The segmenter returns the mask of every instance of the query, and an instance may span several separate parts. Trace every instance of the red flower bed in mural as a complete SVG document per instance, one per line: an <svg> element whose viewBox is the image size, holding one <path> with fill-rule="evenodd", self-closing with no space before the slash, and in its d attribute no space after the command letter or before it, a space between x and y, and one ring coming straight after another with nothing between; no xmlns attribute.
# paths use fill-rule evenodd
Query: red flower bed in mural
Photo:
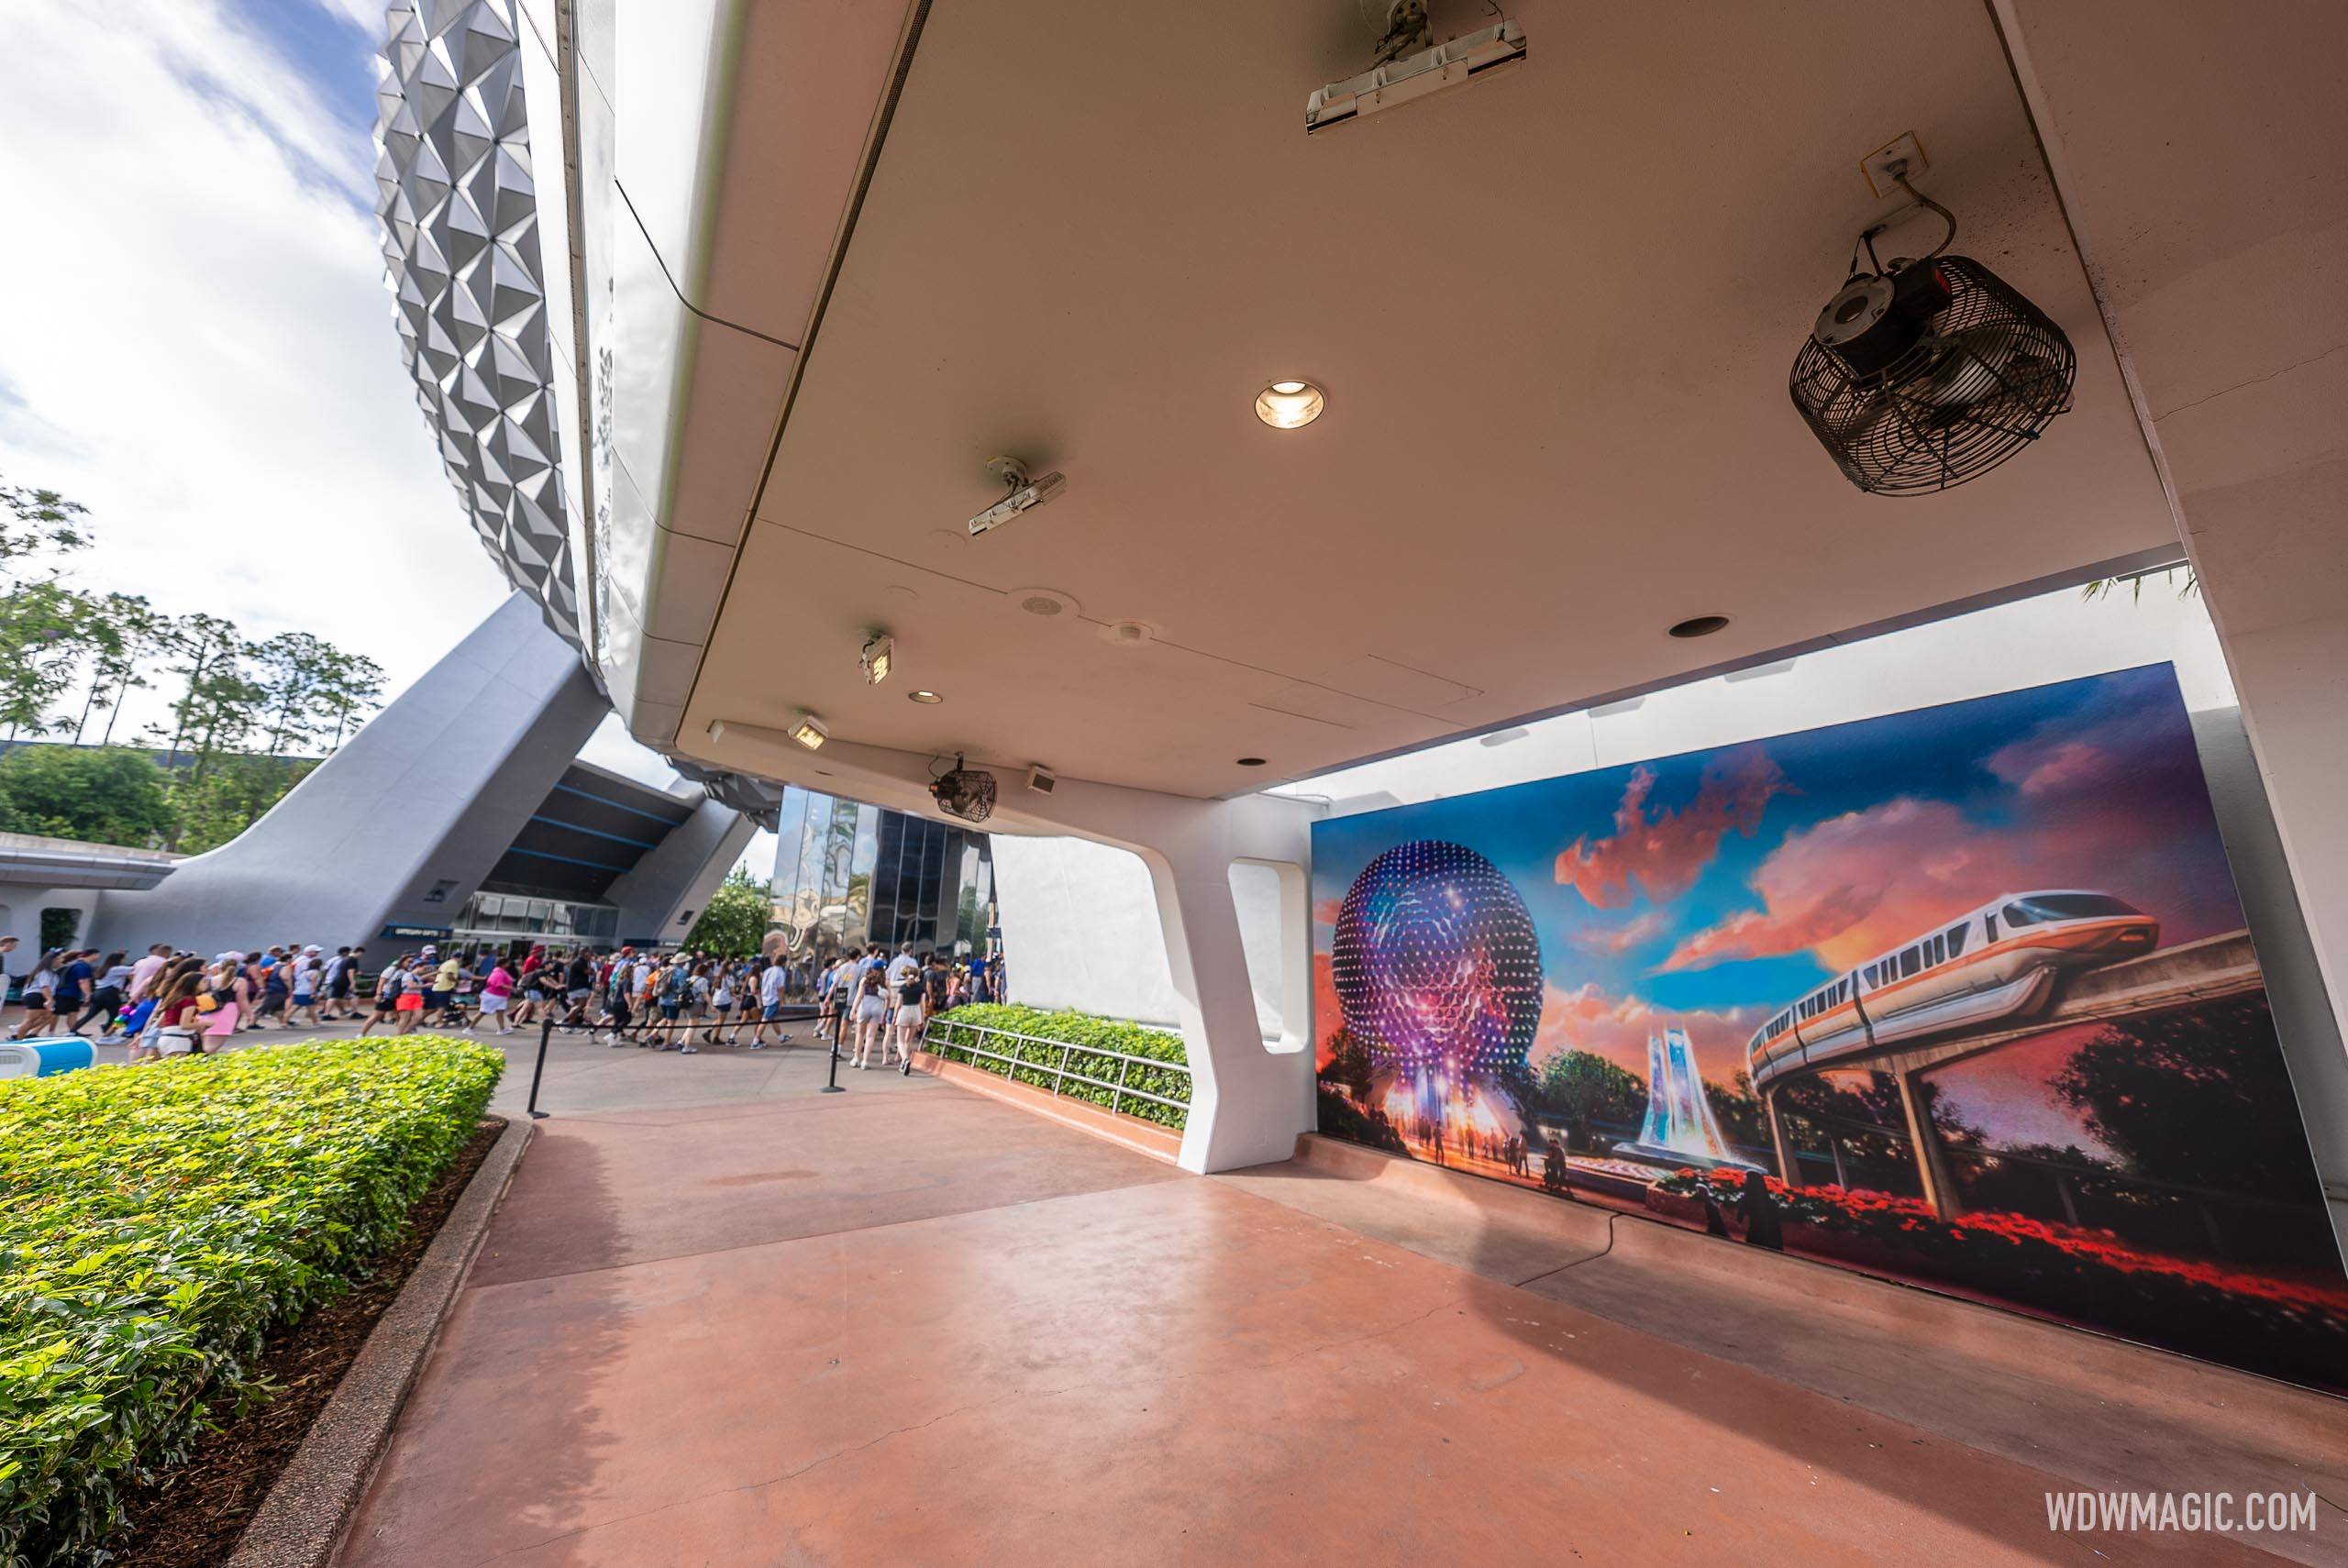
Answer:
<svg viewBox="0 0 2348 1568"><path fill-rule="evenodd" d="M2204 1347L2214 1334L2240 1346L2252 1369L2335 1388L2348 1379L2348 1289L2141 1250L2106 1232L2004 1212L1979 1212L1942 1220L1922 1198L1833 1187L1792 1188L1769 1176L1763 1187L1785 1222L1790 1247L1866 1265L1941 1279L1974 1291L1987 1287L2039 1309L2104 1325L2154 1343ZM1682 1169L1656 1182L1657 1192L1687 1204L1710 1197L1725 1214L1744 1216L1745 1173Z"/></svg>

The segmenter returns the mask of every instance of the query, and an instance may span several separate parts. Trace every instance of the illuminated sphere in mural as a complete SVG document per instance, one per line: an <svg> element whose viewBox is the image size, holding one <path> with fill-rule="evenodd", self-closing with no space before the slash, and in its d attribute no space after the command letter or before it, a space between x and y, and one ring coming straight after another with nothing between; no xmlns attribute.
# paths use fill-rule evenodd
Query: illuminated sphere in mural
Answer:
<svg viewBox="0 0 2348 1568"><path fill-rule="evenodd" d="M1540 1019L1544 987L1537 937L1528 911L1515 889L1490 861L1472 849L1449 842L1419 840L1379 855L1356 878L1340 906L1332 949L1333 978L1347 1030L1365 1043L1382 1067L1440 1067L1466 1077L1488 1078L1523 1065Z"/></svg>

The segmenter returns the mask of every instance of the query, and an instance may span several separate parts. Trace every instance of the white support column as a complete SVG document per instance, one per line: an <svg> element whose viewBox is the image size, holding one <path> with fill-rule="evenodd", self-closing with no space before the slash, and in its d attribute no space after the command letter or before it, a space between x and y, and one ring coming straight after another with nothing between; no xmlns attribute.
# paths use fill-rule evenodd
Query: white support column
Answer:
<svg viewBox="0 0 2348 1568"><path fill-rule="evenodd" d="M1193 1082L1191 1110L1180 1159L1184 1169L1207 1172L1288 1159L1298 1137L1312 1126L1312 1056L1301 1036L1268 1046L1259 1024L1229 877L1230 859L1195 847L1172 854L1142 850L1152 875ZM1283 1027L1296 1028L1292 1014Z"/></svg>

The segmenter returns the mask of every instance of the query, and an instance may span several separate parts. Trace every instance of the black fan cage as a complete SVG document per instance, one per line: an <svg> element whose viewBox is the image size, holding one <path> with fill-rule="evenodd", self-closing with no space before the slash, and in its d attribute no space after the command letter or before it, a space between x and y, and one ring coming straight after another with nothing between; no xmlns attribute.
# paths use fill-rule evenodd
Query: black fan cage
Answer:
<svg viewBox="0 0 2348 1568"><path fill-rule="evenodd" d="M991 773L977 769L961 768L949 771L938 780L941 806L963 820L974 823L987 821L996 801L997 781Z"/></svg>
<svg viewBox="0 0 2348 1568"><path fill-rule="evenodd" d="M2068 408L2077 360L2067 337L2043 313L1985 266L1966 257L1950 255L1916 264L1936 268L1952 295L1951 304L1933 316L1922 339L1901 358L1874 376L1857 377L1834 352L1807 340L1792 368L1789 390L1797 408L1845 475L1863 491L1913 495L1945 490L1986 473L2036 439L2052 419Z"/></svg>

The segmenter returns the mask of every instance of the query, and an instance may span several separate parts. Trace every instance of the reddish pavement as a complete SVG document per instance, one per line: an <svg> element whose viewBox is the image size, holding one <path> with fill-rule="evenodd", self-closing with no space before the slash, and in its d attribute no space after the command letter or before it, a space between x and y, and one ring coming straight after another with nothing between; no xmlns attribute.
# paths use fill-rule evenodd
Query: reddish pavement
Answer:
<svg viewBox="0 0 2348 1568"><path fill-rule="evenodd" d="M601 1565L1596 1562L1656 1564L2273 1562L2265 1553L2211 1537L2050 1535L2042 1497L2075 1483L1311 1216L1235 1183L1197 1178L1013 1108L919 1077L851 1074L851 1094L816 1098L812 1055L757 1100L545 1121L413 1397L340 1559L345 1568Z"/></svg>

